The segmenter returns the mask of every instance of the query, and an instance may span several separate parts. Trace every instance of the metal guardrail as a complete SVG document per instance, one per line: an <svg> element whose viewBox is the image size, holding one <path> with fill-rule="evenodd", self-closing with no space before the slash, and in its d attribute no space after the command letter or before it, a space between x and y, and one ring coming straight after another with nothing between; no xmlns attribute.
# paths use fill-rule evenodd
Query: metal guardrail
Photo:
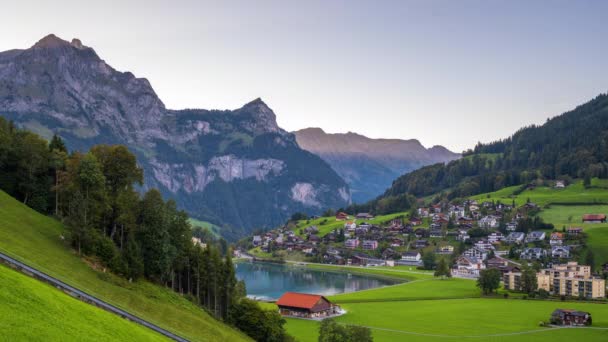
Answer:
<svg viewBox="0 0 608 342"><path fill-rule="evenodd" d="M187 342L189 341L156 325L140 318L95 297L73 287L59 280L8 256L5 254L0 252L0 262L5 264L39 280L43 281L54 286L59 289L84 302L93 305L117 315L121 317L146 327L173 340L181 342Z"/></svg>

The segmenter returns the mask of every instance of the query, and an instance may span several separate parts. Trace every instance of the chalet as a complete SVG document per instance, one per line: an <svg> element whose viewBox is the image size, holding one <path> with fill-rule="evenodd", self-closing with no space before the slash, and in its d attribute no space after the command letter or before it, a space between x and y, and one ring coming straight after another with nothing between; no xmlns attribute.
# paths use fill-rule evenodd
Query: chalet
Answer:
<svg viewBox="0 0 608 342"><path fill-rule="evenodd" d="M357 239L348 239L346 240L345 241L345 247L350 249L354 249L358 247L359 245L359 240Z"/></svg>
<svg viewBox="0 0 608 342"><path fill-rule="evenodd" d="M422 217L428 217L430 213L429 208L418 208L417 211L418 215Z"/></svg>
<svg viewBox="0 0 608 342"><path fill-rule="evenodd" d="M261 246L263 244L262 237L258 235L254 235L256 236L253 236L252 244L257 247L257 246Z"/></svg>
<svg viewBox="0 0 608 342"><path fill-rule="evenodd" d="M587 312L578 311L569 309L556 309L552 314L550 320L551 324L563 326L588 326L592 324L591 314Z"/></svg>
<svg viewBox="0 0 608 342"><path fill-rule="evenodd" d="M409 220L411 225L416 226L420 225L422 224L422 220L418 218L410 218L410 220Z"/></svg>
<svg viewBox="0 0 608 342"><path fill-rule="evenodd" d="M580 235L583 231L584 230L580 227L570 227L566 229L566 232L568 236L576 236Z"/></svg>
<svg viewBox="0 0 608 342"><path fill-rule="evenodd" d="M486 269L486 267L482 260L474 257L468 256L463 255L458 258L454 267L452 270L452 274L455 276L466 277L479 277L480 270Z"/></svg>
<svg viewBox="0 0 608 342"><path fill-rule="evenodd" d="M439 254L452 254L454 251L454 247L450 245L444 245L446 246L441 246L437 248L436 253Z"/></svg>
<svg viewBox="0 0 608 342"><path fill-rule="evenodd" d="M305 318L320 318L329 317L341 313L340 307L332 303L326 298L320 295L298 293L292 292L286 292L276 303L282 316Z"/></svg>
<svg viewBox="0 0 608 342"><path fill-rule="evenodd" d="M540 259L545 256L547 254L545 250L541 248L526 248L521 252L520 257L520 259L525 260L536 260Z"/></svg>
<svg viewBox="0 0 608 342"><path fill-rule="evenodd" d="M570 258L570 246L552 246L551 251L551 256L554 258L563 258L565 259Z"/></svg>
<svg viewBox="0 0 608 342"><path fill-rule="evenodd" d="M360 227L356 227L355 231L355 235L357 235L358 236L367 234L369 230L369 226L363 227L365 226L358 226Z"/></svg>
<svg viewBox="0 0 608 342"><path fill-rule="evenodd" d="M374 240L364 240L362 244L362 248L366 250L374 250L378 248L378 241Z"/></svg>
<svg viewBox="0 0 608 342"><path fill-rule="evenodd" d="M492 232L488 237L488 242L492 244L498 243L499 242L503 240L504 238L503 234L499 232Z"/></svg>
<svg viewBox="0 0 608 342"><path fill-rule="evenodd" d="M506 231L509 232L514 232L517 228L517 222L510 222L506 224Z"/></svg>
<svg viewBox="0 0 608 342"><path fill-rule="evenodd" d="M415 262L417 262L421 260L421 255L419 252L415 252L409 251L411 252L406 252L402 255L401 260Z"/></svg>
<svg viewBox="0 0 608 342"><path fill-rule="evenodd" d="M489 241L485 240L478 240L474 245L474 247L487 252L494 251L495 249L495 248Z"/></svg>
<svg viewBox="0 0 608 342"><path fill-rule="evenodd" d="M606 221L606 215L604 214L585 214L584 216L583 214L582 221L584 223L605 223Z"/></svg>
<svg viewBox="0 0 608 342"><path fill-rule="evenodd" d="M440 204L434 204L436 205L432 205L432 211L435 213L441 213L442 209L442 205Z"/></svg>
<svg viewBox="0 0 608 342"><path fill-rule="evenodd" d="M528 242L541 241L545 239L545 232L539 231L533 231L529 233L528 233L526 237L526 242Z"/></svg>
<svg viewBox="0 0 608 342"><path fill-rule="evenodd" d="M478 221L478 226L481 228L489 229L494 228L498 228L499 224L499 221L497 217L493 215L489 215L482 218Z"/></svg>
<svg viewBox="0 0 608 342"><path fill-rule="evenodd" d="M429 234L431 238L441 238L443 237L443 233L441 229L431 229Z"/></svg>
<svg viewBox="0 0 608 342"><path fill-rule="evenodd" d="M459 224L465 224L472 225L473 221L474 222L473 218L469 217L462 216L457 219L457 220Z"/></svg>
<svg viewBox="0 0 608 342"><path fill-rule="evenodd" d="M553 246L563 245L564 236L564 234L560 232L553 232L550 236L550 244Z"/></svg>
<svg viewBox="0 0 608 342"><path fill-rule="evenodd" d="M534 210L539 209L539 206L535 203L531 202L529 202L523 205L523 207L524 209L529 210Z"/></svg>
<svg viewBox="0 0 608 342"><path fill-rule="evenodd" d="M565 188L565 182L561 180L559 180L555 182L554 188L558 189L562 189Z"/></svg>
<svg viewBox="0 0 608 342"><path fill-rule="evenodd" d="M424 248L429 245L428 241L426 240L416 240L414 243L414 248L419 249Z"/></svg>
<svg viewBox="0 0 608 342"><path fill-rule="evenodd" d="M508 260L501 258L496 257L486 261L487 268L493 268L501 270L506 268L508 265Z"/></svg>
<svg viewBox="0 0 608 342"><path fill-rule="evenodd" d="M394 259L394 257L398 254L391 248L386 248L382 253L382 258L386 260L387 259Z"/></svg>
<svg viewBox="0 0 608 342"><path fill-rule="evenodd" d="M370 220L374 218L374 216L369 213L358 213L356 216L357 219Z"/></svg>
<svg viewBox="0 0 608 342"><path fill-rule="evenodd" d="M393 238L392 240L391 238L390 246L393 247L399 247L403 245L404 241L402 239L398 238Z"/></svg>
<svg viewBox="0 0 608 342"><path fill-rule="evenodd" d="M463 256L468 257L472 257L482 261L486 259L487 259L488 253L486 250L475 247L474 247L467 250L463 253Z"/></svg>
<svg viewBox="0 0 608 342"><path fill-rule="evenodd" d="M343 220L348 220L349 218L348 214L347 214L343 212L338 212L336 215L336 220L342 221Z"/></svg>
<svg viewBox="0 0 608 342"><path fill-rule="evenodd" d="M310 226L306 228L304 230L306 234L318 234L319 230L317 226Z"/></svg>
<svg viewBox="0 0 608 342"><path fill-rule="evenodd" d="M415 230L415 235L417 238L428 237L429 235L429 229L419 228Z"/></svg>
<svg viewBox="0 0 608 342"><path fill-rule="evenodd" d="M350 222L346 222L344 226L344 229L348 230L346 231L354 232L357 227L356 223L353 221L348 221Z"/></svg>
<svg viewBox="0 0 608 342"><path fill-rule="evenodd" d="M317 235L309 235L307 239L308 242L315 244L319 243L321 240L321 238Z"/></svg>

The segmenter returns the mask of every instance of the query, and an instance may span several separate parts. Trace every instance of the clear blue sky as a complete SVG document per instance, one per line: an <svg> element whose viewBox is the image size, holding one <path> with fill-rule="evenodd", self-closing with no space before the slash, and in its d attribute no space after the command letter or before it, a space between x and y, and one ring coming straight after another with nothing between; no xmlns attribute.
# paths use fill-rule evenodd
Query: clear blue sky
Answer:
<svg viewBox="0 0 608 342"><path fill-rule="evenodd" d="M355 131L372 137L417 138L426 146L441 144L457 151L473 146L478 140L489 141L507 136L523 125L542 122L608 90L608 1L234 1L34 1L20 0L3 4L0 16L0 50L29 47L46 34L53 33L67 40L77 36L115 68L148 78L165 104L174 110L187 107L227 109L237 108L256 97L262 97L277 114L280 125L289 131L317 125L329 132Z"/></svg>

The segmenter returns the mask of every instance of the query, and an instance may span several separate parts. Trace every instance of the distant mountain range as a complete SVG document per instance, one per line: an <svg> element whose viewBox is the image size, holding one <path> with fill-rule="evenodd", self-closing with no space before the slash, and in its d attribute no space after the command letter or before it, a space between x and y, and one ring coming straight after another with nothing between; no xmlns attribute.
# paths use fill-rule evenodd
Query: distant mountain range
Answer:
<svg viewBox="0 0 608 342"><path fill-rule="evenodd" d="M236 229L222 232L229 237L240 237L255 228L274 227L295 212L317 213L329 207L337 208L350 204L351 197L348 185L327 163L317 156L299 147L293 134L286 132L277 125L275 114L262 100L257 99L236 110L168 110L145 78L135 78L132 73L116 71L99 57L93 49L84 45L77 38L69 42L49 34L29 49L0 52L0 114L45 137L58 133L72 150L85 150L96 144L125 144L136 154L145 172L145 188L156 187L195 217L219 224L227 223Z"/></svg>
<svg viewBox="0 0 608 342"><path fill-rule="evenodd" d="M362 203L374 198L383 193L396 178L406 173L430 164L448 162L459 158L460 154L454 153L442 146L434 146L427 149L418 140L380 139L372 139L356 133L336 134L329 134L318 128L308 128L293 132L300 147L321 157L349 184L354 202Z"/></svg>

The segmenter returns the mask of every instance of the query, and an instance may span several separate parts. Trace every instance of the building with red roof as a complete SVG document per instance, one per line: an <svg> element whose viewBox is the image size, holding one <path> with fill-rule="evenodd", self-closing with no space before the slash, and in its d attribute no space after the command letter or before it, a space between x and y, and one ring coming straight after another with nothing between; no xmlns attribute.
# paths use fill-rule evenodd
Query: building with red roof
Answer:
<svg viewBox="0 0 608 342"><path fill-rule="evenodd" d="M605 223L606 221L606 215L604 214L585 214L584 216L583 214L582 220L583 222L592 223Z"/></svg>
<svg viewBox="0 0 608 342"><path fill-rule="evenodd" d="M320 295L308 294L292 292L287 292L275 303L279 308L280 314L284 316L307 318L324 318L340 313L340 307L332 303L326 298Z"/></svg>

